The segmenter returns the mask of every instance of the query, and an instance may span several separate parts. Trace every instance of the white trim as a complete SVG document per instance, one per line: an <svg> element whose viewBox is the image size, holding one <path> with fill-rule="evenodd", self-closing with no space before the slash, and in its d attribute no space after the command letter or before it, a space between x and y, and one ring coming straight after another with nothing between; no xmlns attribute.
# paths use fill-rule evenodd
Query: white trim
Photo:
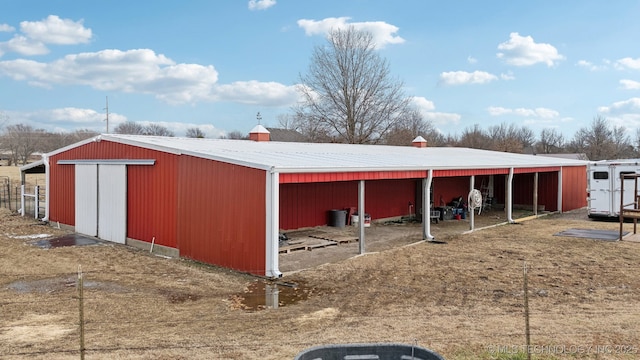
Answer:
<svg viewBox="0 0 640 360"><path fill-rule="evenodd" d="M562 187L563 181L563 169L562 166L558 172L558 193L557 204L558 210L557 208L558 213L562 213L562 209L563 203L562 199L563 185Z"/></svg>
<svg viewBox="0 0 640 360"><path fill-rule="evenodd" d="M77 160L58 160L57 163L59 165L155 165L155 159L79 159Z"/></svg>
<svg viewBox="0 0 640 360"><path fill-rule="evenodd" d="M266 229L265 250L265 276L273 278L278 278L283 275L279 270L279 174L276 172L265 172L266 176L266 186L265 190L266 204L265 231Z"/></svg>
<svg viewBox="0 0 640 360"><path fill-rule="evenodd" d="M514 221L512 217L513 191L513 186L514 168L511 168L509 172L507 183L507 199L506 203L507 209L507 220L509 223L513 223Z"/></svg>
<svg viewBox="0 0 640 360"><path fill-rule="evenodd" d="M430 231L431 231L431 192L433 176L433 170L429 169L427 178L422 180L423 197L422 202L423 202L422 206L423 240L433 240L434 238Z"/></svg>

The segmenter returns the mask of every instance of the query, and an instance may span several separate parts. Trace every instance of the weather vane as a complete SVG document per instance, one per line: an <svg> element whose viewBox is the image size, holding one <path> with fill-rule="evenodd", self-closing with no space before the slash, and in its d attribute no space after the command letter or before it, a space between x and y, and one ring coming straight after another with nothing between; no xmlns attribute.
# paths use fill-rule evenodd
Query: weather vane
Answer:
<svg viewBox="0 0 640 360"><path fill-rule="evenodd" d="M260 125L260 124L262 117L260 113L261 112L258 112L256 117L258 121L258 125Z"/></svg>

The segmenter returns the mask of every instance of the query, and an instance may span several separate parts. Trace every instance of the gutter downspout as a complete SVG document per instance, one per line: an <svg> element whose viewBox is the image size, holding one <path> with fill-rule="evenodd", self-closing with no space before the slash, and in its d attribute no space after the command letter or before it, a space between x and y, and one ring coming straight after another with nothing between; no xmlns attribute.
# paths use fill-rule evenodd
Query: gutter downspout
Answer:
<svg viewBox="0 0 640 360"><path fill-rule="evenodd" d="M514 223L514 221L512 217L512 208L513 198L512 200L513 185L514 169L512 166L509 170L509 173L507 183L507 199L506 203L507 209L507 221L510 223Z"/></svg>
<svg viewBox="0 0 640 360"><path fill-rule="evenodd" d="M430 232L431 216L431 189L433 177L433 170L429 168L427 179L422 178L423 196L422 216L423 230L423 240L433 240L435 236L432 236Z"/></svg>
<svg viewBox="0 0 640 360"><path fill-rule="evenodd" d="M265 256L265 276L272 278L279 278L283 276L279 269L279 173L272 169L266 173L266 214L265 219L266 223Z"/></svg>
<svg viewBox="0 0 640 360"><path fill-rule="evenodd" d="M41 220L44 222L48 222L49 220L50 201L49 197L50 193L50 175L49 162L48 155L43 153L42 158L43 162L45 166L45 204L45 215L43 219Z"/></svg>
<svg viewBox="0 0 640 360"><path fill-rule="evenodd" d="M558 172L558 192L557 205L557 209L558 213L562 213L563 211L563 203L562 199L563 189L562 183L563 185L563 169L561 166Z"/></svg>

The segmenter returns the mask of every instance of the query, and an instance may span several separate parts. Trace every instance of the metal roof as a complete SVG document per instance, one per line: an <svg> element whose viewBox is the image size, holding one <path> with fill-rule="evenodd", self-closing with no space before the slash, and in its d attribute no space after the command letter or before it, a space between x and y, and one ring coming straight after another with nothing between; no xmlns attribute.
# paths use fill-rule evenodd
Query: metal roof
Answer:
<svg viewBox="0 0 640 360"><path fill-rule="evenodd" d="M189 155L283 173L366 171L433 170L548 167L567 166L586 166L587 161L465 148L449 147L426 147L346 144L324 143L301 143L266 141L262 142L249 140L207 139L135 135L104 134L53 152L48 155L56 154L92 141L110 141L172 153Z"/></svg>

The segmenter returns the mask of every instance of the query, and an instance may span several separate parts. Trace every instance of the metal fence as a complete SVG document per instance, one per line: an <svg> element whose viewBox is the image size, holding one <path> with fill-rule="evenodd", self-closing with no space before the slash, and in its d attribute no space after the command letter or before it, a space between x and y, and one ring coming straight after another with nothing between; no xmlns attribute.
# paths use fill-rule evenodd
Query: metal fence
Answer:
<svg viewBox="0 0 640 360"><path fill-rule="evenodd" d="M25 216L29 216L41 219L45 216L46 199L45 196L46 191L44 186L34 185L12 185L8 178L0 178L0 208L4 208L14 212L18 212Z"/></svg>

